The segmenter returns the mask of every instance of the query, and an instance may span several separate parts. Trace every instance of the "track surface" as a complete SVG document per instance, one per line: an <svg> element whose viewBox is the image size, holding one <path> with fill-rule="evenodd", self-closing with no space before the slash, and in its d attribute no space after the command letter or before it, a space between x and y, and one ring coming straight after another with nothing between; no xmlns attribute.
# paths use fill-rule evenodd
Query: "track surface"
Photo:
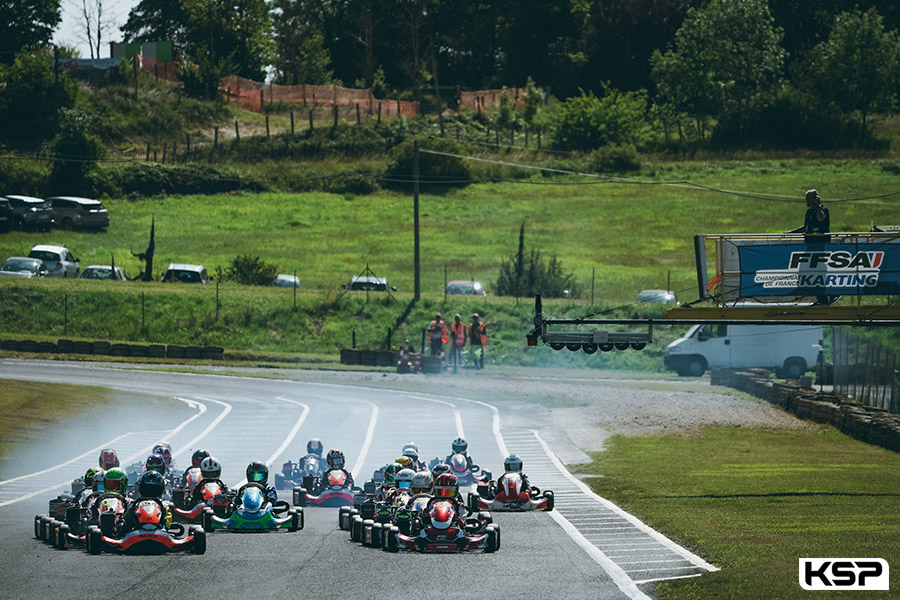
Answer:
<svg viewBox="0 0 900 600"><path fill-rule="evenodd" d="M2 586L5 598L88 598L137 594L150 598L196 598L199 593L212 593L225 598L244 597L252 584L263 598L289 593L322 598L374 598L393 593L423 599L498 598L512 593L544 598L643 598L652 593L652 582L667 578L699 575L713 568L593 494L568 474L538 431L503 427L502 411L489 404L452 397L346 386L207 375L139 371L60 362L1 361L0 378L101 385L117 391L117 403L47 429L45 442L14 449L0 465L0 548L4 555ZM195 448L206 448L223 463L223 479L229 483L241 482L246 464L255 459L269 463L271 479L284 461L302 457L307 439L319 436L327 448L340 448L360 482L375 469L397 456L404 442L415 440L424 459L448 454L451 439L465 436L474 461L498 474L507 451L521 454L533 483L556 492L558 511L494 515L502 530L502 549L495 554L425 555L406 553L395 555L355 545L337 526L336 509L307 508L304 531L246 535L218 533L209 535L207 554L140 557L91 556L81 550L59 551L32 539L32 515L46 512L48 500L68 487L68 482L96 463L99 447L114 446L124 464L144 459L154 443L165 439L173 445L176 463L183 469Z"/></svg>

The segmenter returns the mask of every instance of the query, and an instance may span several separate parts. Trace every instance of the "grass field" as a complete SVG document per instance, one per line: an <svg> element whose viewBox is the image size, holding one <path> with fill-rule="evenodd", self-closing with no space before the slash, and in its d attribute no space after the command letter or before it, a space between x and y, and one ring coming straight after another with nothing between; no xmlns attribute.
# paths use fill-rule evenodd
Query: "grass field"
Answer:
<svg viewBox="0 0 900 600"><path fill-rule="evenodd" d="M573 472L601 475L588 481L597 493L619 505L722 569L698 578L659 583L657 594L667 600L741 599L819 597L856 597L853 592L806 592L798 585L798 558L810 557L878 557L895 566L900 560L900 455L853 440L827 426L816 430L749 430L737 428L709 428L681 437L614 437L607 441L607 450L593 455L595 463L572 467ZM865 598L896 598L900 583L894 575L891 592L866 592Z"/></svg>

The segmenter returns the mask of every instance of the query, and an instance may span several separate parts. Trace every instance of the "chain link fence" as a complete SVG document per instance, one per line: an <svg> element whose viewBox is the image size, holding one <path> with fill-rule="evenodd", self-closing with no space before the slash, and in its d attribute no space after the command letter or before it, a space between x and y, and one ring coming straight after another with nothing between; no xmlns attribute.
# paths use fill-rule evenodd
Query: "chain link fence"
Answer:
<svg viewBox="0 0 900 600"><path fill-rule="evenodd" d="M884 347L875 341L854 335L844 329L835 327L833 331L833 380L835 392L873 407L895 414L900 414L900 372L896 353Z"/></svg>

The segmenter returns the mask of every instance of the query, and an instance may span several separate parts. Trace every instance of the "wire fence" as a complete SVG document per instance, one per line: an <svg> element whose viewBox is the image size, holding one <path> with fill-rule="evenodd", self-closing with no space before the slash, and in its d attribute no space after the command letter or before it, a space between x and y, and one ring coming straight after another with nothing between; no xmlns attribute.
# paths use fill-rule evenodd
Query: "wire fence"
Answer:
<svg viewBox="0 0 900 600"><path fill-rule="evenodd" d="M880 409L895 414L900 414L900 373L896 354L873 340L862 338L849 332L842 328L833 328L833 357L834 371L833 375L834 391L871 407Z"/></svg>

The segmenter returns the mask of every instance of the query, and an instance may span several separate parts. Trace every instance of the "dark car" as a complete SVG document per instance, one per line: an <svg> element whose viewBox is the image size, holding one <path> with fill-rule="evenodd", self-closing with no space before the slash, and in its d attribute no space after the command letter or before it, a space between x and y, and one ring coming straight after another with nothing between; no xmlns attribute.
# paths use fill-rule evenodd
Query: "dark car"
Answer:
<svg viewBox="0 0 900 600"><path fill-rule="evenodd" d="M61 229L68 230L78 228L99 230L109 226L109 213L102 203L93 199L70 196L57 196L48 198L47 202L51 208L54 224Z"/></svg>
<svg viewBox="0 0 900 600"><path fill-rule="evenodd" d="M19 195L6 195L5 198L8 199L12 207L14 215L14 225L19 228L36 230L49 231L52 225L53 221L52 211L44 199L34 197Z"/></svg>
<svg viewBox="0 0 900 600"><path fill-rule="evenodd" d="M14 227L14 215L11 203L7 198L0 197L0 232L8 231Z"/></svg>
<svg viewBox="0 0 900 600"><path fill-rule="evenodd" d="M26 257L9 257L0 267L0 276L6 276L27 278L42 277L47 276L48 272L42 260Z"/></svg>

